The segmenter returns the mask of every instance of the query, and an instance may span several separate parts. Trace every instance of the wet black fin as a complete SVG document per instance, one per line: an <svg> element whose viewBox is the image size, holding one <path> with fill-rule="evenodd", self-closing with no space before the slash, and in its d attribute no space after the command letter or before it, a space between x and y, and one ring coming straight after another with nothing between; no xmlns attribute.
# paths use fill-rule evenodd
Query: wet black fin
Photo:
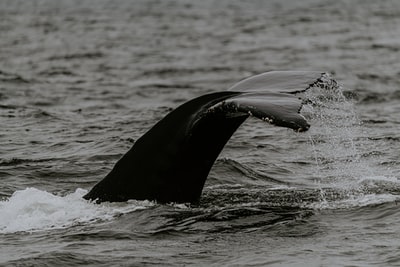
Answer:
<svg viewBox="0 0 400 267"><path fill-rule="evenodd" d="M229 91L220 92L204 95L191 100L183 104L168 114L140 138L136 142L133 146L115 165L109 174L97 184L83 198L99 202L108 201L126 201L130 199L142 200L147 199L162 202L181 202L194 203L199 200L205 181L212 166L226 143L241 124L251 115L275 125L291 128L297 131L305 131L310 127L305 119L299 114L302 104L302 100L292 94L306 90L321 78L322 72L271 72L254 76L244 80L231 87Z"/></svg>

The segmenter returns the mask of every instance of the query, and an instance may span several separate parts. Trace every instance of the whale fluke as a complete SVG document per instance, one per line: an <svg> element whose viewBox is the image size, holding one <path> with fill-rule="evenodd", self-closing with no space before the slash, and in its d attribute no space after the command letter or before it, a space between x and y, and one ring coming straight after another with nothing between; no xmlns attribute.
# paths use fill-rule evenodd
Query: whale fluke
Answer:
<svg viewBox="0 0 400 267"><path fill-rule="evenodd" d="M302 106L302 100L295 94L306 90L321 81L324 73L318 72L278 71L260 74L243 80L232 86L230 90L203 95L186 102L168 114L135 142L131 149L117 162L109 174L92 188L83 198L98 202L111 201L126 201L130 199L145 200L154 200L159 202L198 203L204 184L211 168L226 143L241 124L250 116L254 116L274 125L286 127L299 131L308 131L309 125L303 116L299 113Z"/></svg>

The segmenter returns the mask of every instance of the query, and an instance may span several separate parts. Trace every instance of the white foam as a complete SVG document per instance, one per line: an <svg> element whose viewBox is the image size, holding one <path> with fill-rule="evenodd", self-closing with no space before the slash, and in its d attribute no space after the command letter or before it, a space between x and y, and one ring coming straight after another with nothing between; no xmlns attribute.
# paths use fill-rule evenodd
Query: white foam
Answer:
<svg viewBox="0 0 400 267"><path fill-rule="evenodd" d="M111 203L95 204L82 198L82 196L88 192L82 189L78 189L74 192L65 196L59 196L34 188L27 188L23 190L17 191L8 199L0 202L0 233L10 233L24 231L33 231L53 229L58 229L91 222L96 221L110 220L116 216L154 205L154 203L147 201L130 201L127 203Z"/></svg>

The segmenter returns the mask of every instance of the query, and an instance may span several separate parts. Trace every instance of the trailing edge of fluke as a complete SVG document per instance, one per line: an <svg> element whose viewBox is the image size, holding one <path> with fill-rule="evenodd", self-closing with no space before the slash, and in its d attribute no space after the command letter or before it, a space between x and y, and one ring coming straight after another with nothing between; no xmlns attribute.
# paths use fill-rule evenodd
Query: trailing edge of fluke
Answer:
<svg viewBox="0 0 400 267"><path fill-rule="evenodd" d="M253 76L238 82L226 91L212 93L200 96L183 104L168 114L135 142L131 149L118 161L108 175L94 186L83 198L98 202L108 202L126 201L130 199L143 200L152 200L160 202L195 203L199 201L203 187L210 170L221 151L234 132L250 115L263 120L273 125L287 127L299 132L308 130L310 126L300 112L303 100L299 98L296 94L323 83L325 73L311 71L272 71Z"/></svg>

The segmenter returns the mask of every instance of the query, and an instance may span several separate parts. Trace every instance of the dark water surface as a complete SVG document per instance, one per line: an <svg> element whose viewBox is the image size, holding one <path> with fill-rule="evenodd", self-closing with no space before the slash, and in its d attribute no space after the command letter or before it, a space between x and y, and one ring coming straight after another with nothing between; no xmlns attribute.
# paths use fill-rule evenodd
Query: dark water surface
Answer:
<svg viewBox="0 0 400 267"><path fill-rule="evenodd" d="M145 265L254 266L400 266L399 180L400 98L400 1L287 1L163 1L159 0L13 1L0 0L0 211L0 266L141 266ZM331 72L344 91L322 98L325 93L317 90L307 93L318 105L304 107L303 112L313 125L307 133L298 133L250 119L235 133L211 171L199 206L177 205L161 205L146 201L94 205L81 198L95 183L105 176L115 163L144 132L173 108L193 97L225 89L244 77L270 70L318 70Z"/></svg>

